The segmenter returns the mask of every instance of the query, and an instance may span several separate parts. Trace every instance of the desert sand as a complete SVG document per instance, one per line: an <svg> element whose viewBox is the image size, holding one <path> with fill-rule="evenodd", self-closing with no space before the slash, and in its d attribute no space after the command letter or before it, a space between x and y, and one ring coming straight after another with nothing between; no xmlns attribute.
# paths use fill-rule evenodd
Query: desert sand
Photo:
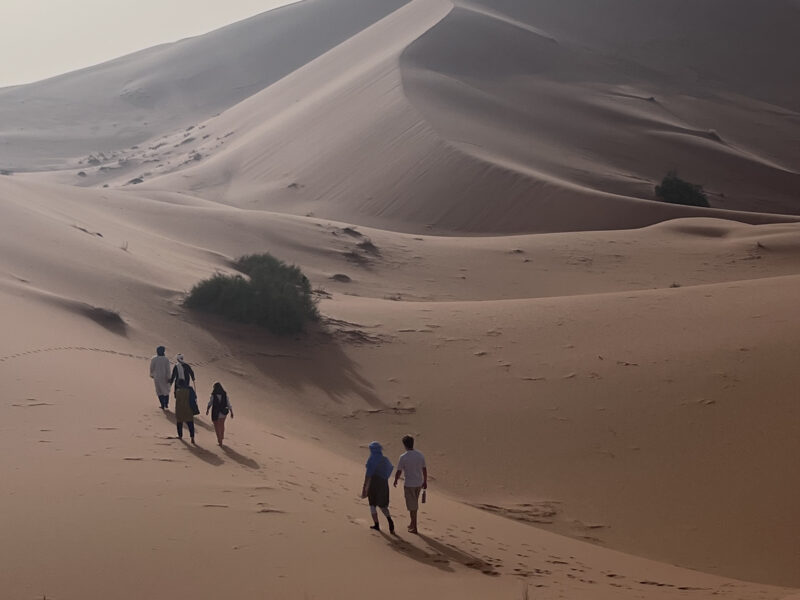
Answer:
<svg viewBox="0 0 800 600"><path fill-rule="evenodd" d="M615 1L604 10L587 1L574 11L557 2L306 0L221 30L35 84L0 91L0 214L0 371L6 392L0 405L3 496L0 584L3 598L408 598L671 598L790 599L800 597L799 430L796 297L800 296L800 90L786 79L800 8L793 2L739 2L719 19L723 2ZM301 268L316 290L322 319L301 336L279 337L182 308L184 293L243 254L266 251ZM368 442L379 439L395 464L406 432L414 435L431 471L429 498L420 515L420 536L405 533L408 516L396 490L390 504L400 535L372 532L366 502L359 497ZM236 409L220 448L208 417L197 418L197 446L176 439L172 415L160 411L146 367L158 344L194 365L202 404L215 380L223 382ZM652 188L670 167L707 186L712 209L654 202Z"/></svg>

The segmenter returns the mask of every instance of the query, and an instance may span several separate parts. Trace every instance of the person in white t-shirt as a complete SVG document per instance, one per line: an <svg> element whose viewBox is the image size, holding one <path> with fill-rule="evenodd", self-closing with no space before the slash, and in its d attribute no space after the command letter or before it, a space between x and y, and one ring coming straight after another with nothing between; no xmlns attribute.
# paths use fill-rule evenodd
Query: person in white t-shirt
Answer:
<svg viewBox="0 0 800 600"><path fill-rule="evenodd" d="M418 451L414 449L414 437L407 435L401 438L406 452L400 456L397 467L393 485L396 488L400 476L405 473L404 484L404 490L406 505L409 511L411 521L407 531L414 534L418 533L417 526L417 520L420 492L427 489L427 470L424 455Z"/></svg>

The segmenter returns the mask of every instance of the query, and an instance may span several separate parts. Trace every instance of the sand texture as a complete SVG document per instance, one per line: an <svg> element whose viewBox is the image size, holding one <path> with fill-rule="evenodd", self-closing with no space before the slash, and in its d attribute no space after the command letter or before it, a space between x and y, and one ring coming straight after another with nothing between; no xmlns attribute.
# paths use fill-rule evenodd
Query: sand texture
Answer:
<svg viewBox="0 0 800 600"><path fill-rule="evenodd" d="M800 424L797 299L800 293L800 93L792 73L800 11L796 2L629 0L558 2L554 0L306 0L223 29L32 85L0 89L0 197L0 443L3 504L0 513L0 598L211 598L666 599L794 600L800 596ZM185 293L202 278L232 271L235 257L264 251L301 268L314 287L322 319L303 334L281 337L183 308ZM369 530L369 511L359 496L369 441L379 439L395 464L409 432L427 458L431 479L418 535L409 535L401 491L391 491L398 536ZM202 409L214 381L223 381L236 410L223 447L217 446L210 417L197 417L197 446L176 438L173 411L161 412L146 369L158 344L183 354L196 371ZM652 188L670 168L706 186L712 209L656 203Z"/></svg>

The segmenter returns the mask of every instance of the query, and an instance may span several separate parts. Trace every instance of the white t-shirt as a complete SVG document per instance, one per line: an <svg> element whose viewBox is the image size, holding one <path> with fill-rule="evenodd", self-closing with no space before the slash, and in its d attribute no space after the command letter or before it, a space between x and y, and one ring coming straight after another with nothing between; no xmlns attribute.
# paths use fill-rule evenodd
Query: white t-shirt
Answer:
<svg viewBox="0 0 800 600"><path fill-rule="evenodd" d="M397 466L397 470L404 472L405 487L421 487L424 481L423 470L426 466L424 455L420 452L416 450L409 450L400 456Z"/></svg>

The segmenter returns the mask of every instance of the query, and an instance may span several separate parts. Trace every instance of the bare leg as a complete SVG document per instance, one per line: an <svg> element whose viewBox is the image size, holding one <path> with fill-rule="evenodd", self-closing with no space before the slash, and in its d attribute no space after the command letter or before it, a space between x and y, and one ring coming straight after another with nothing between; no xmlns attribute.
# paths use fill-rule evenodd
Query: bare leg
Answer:
<svg viewBox="0 0 800 600"><path fill-rule="evenodd" d="M377 507L375 506L370 505L370 512L374 522L374 525L370 528L372 529L379 530L380 528L377 512Z"/></svg>
<svg viewBox="0 0 800 600"><path fill-rule="evenodd" d="M386 507L381 507L381 510L387 519L389 527L390 533L394 533L394 523L391 517L390 512L388 506ZM377 514L375 517L377 521Z"/></svg>
<svg viewBox="0 0 800 600"><path fill-rule="evenodd" d="M213 421L219 445L223 446L225 418L219 418Z"/></svg>

